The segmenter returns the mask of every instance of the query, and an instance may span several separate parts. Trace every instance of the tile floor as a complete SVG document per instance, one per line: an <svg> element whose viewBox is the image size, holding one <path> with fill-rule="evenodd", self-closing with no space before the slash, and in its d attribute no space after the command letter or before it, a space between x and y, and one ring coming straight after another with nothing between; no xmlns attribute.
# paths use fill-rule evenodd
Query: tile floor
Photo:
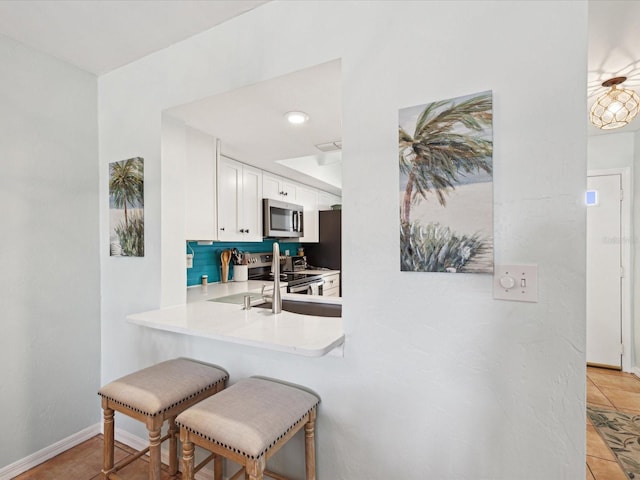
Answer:
<svg viewBox="0 0 640 480"><path fill-rule="evenodd" d="M14 478L13 480L95 480L101 479L103 435L98 435L64 452L44 463ZM148 480L148 463L146 458L140 458L123 468L118 473L128 480ZM122 443L116 442L115 455L115 462L118 462L136 451ZM160 480L169 480L173 477L163 472Z"/></svg>
<svg viewBox="0 0 640 480"><path fill-rule="evenodd" d="M634 375L606 369L587 367L587 404L608 409L640 414L640 379ZM612 453L606 445L587 417L587 465L586 480L628 480L623 472Z"/></svg>
<svg viewBox="0 0 640 480"><path fill-rule="evenodd" d="M90 480L99 479L102 462L102 436L98 435L15 478L15 480ZM640 414L640 379L633 375L611 370L587 367L587 404L604 407L610 409ZM628 480L612 454L587 417L587 467L586 480ZM148 477L147 460L142 457L120 471L129 480L146 480ZM134 450L118 442L115 455L117 461L131 454ZM170 480L170 475L164 474L161 480Z"/></svg>

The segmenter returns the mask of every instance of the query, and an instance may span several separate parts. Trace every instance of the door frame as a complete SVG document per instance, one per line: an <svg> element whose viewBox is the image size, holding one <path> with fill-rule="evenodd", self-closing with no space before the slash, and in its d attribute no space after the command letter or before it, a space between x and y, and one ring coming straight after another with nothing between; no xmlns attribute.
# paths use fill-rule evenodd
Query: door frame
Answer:
<svg viewBox="0 0 640 480"><path fill-rule="evenodd" d="M624 275L621 280L621 331L623 350L621 364L623 372L632 372L632 353L634 346L632 332L632 321L631 317L632 307L632 286L633 266L631 261L632 255L631 247L633 243L631 224L631 206L633 202L633 193L630 167L622 167L607 169L591 169L587 171L587 176L620 175L623 192L623 197L621 203L621 265L624 271Z"/></svg>

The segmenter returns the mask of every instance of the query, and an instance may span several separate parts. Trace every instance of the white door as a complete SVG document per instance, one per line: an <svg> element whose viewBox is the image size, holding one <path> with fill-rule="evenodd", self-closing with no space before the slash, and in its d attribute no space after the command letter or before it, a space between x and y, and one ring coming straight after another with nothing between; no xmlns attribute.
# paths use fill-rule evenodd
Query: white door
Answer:
<svg viewBox="0 0 640 480"><path fill-rule="evenodd" d="M622 179L620 174L588 176L587 209L587 342L586 352L588 364L622 368L622 318L621 305L622 284L622 243L621 220Z"/></svg>

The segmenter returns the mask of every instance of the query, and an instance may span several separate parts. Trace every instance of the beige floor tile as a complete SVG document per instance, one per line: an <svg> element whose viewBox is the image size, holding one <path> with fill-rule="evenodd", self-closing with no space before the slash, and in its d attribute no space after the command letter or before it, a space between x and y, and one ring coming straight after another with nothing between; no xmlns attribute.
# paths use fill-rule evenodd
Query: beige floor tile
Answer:
<svg viewBox="0 0 640 480"><path fill-rule="evenodd" d="M596 385L601 388L605 387L614 388L631 392L640 393L640 380L635 375L618 372L615 374L596 371L588 373L588 378Z"/></svg>
<svg viewBox="0 0 640 480"><path fill-rule="evenodd" d="M613 461L604 460L600 458L588 456L587 459L587 463L588 467L592 473L595 480L628 480L626 476L617 462Z"/></svg>
<svg viewBox="0 0 640 480"><path fill-rule="evenodd" d="M587 452L589 456L597 457L605 460L616 461L616 458L595 428L590 424L587 428Z"/></svg>
<svg viewBox="0 0 640 480"><path fill-rule="evenodd" d="M94 437L66 451L46 462L16 477L15 480L87 480L92 478L99 473L102 467L102 437ZM115 449L115 458L117 462L128 455L128 454L120 449Z"/></svg>
<svg viewBox="0 0 640 480"><path fill-rule="evenodd" d="M636 393L619 389L606 387L599 388L602 392L617 409L626 412L640 414L640 393Z"/></svg>
<svg viewBox="0 0 640 480"><path fill-rule="evenodd" d="M587 403L589 404L608 407L611 408L612 404L596 385L590 380L587 380Z"/></svg>
<svg viewBox="0 0 640 480"><path fill-rule="evenodd" d="M128 465L117 472L123 478L127 480L148 480L149 476L148 463L145 459L141 458ZM161 471L161 480L169 480L173 478L165 471ZM163 465L163 469L167 469L165 465Z"/></svg>
<svg viewBox="0 0 640 480"><path fill-rule="evenodd" d="M595 478L592 473L587 463L586 470L586 480L595 480Z"/></svg>

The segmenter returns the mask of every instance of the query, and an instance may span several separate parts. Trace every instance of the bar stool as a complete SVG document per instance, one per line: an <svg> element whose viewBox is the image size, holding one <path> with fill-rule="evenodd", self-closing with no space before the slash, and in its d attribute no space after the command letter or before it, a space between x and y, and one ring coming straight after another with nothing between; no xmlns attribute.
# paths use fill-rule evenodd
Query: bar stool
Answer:
<svg viewBox="0 0 640 480"><path fill-rule="evenodd" d="M161 462L161 443L169 438L169 475L176 475L178 470L177 439L178 429L175 423L176 416L189 407L224 389L229 375L226 371L208 364L185 358L178 358L154 365L118 379L100 388L98 393L102 398L102 405L104 417L104 442L102 478L120 479L115 473L149 451L149 480L160 480ZM114 466L114 410L144 423L149 433L149 446ZM161 439L161 430L165 420L169 423L168 433Z"/></svg>
<svg viewBox="0 0 640 480"><path fill-rule="evenodd" d="M261 480L266 476L282 480L287 478L266 469L266 461L284 445L293 435L304 427L305 431L305 448L306 480L315 480L315 429L316 409L320 400L316 395L300 388L273 380L253 377L238 382L216 395L205 400L186 410L175 419L180 428L180 438L183 445L183 479L193 480L195 473L210 461L214 459L214 480L222 480L222 463L220 457L224 457L243 466L229 480L238 479L245 471L245 478L252 480ZM194 444L213 453L197 466L194 465Z"/></svg>

